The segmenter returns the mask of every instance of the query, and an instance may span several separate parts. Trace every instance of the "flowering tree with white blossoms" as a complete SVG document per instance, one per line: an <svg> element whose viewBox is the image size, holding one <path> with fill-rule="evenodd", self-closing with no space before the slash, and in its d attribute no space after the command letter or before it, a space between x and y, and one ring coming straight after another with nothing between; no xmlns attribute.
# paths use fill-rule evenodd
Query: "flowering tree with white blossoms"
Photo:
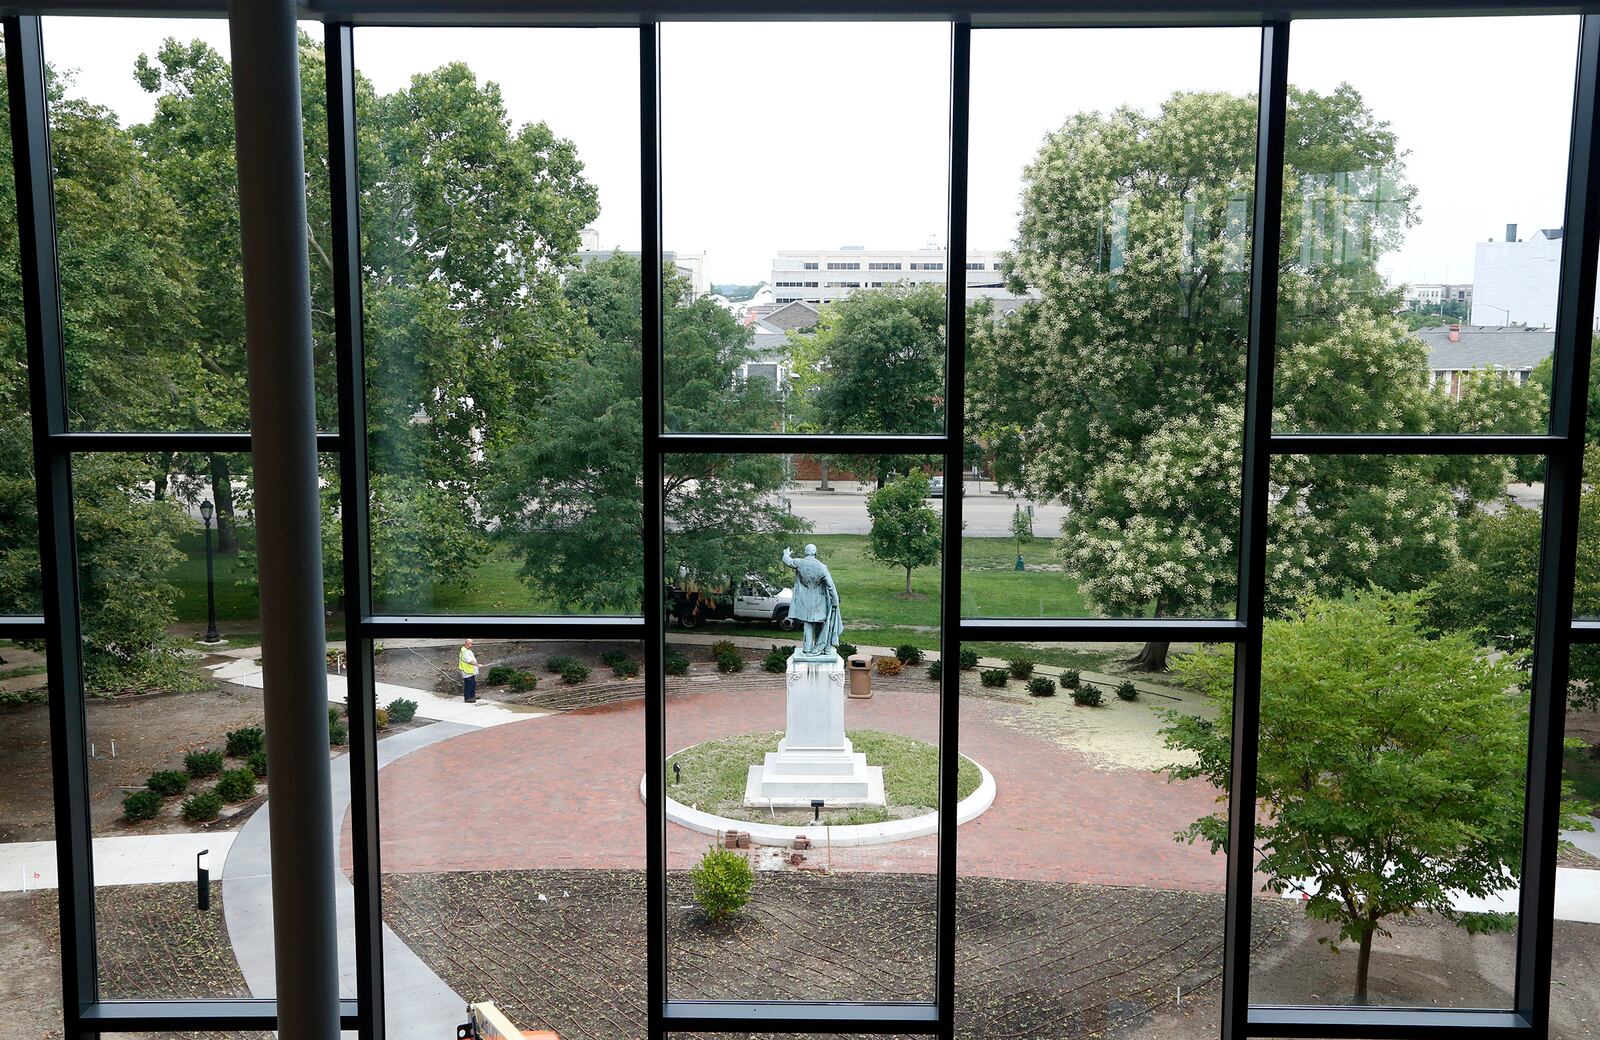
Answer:
<svg viewBox="0 0 1600 1040"><path fill-rule="evenodd" d="M1111 615L1231 615L1236 591L1256 111L1255 98L1218 93L1178 93L1152 115L1132 109L1074 115L1048 137L1024 173L1021 222L1004 270L1013 292L1036 288L1040 297L1002 319L975 307L968 375L969 415L1002 471L1033 492L1068 506L1056 552L1095 607ZM1418 214L1395 136L1348 86L1328 94L1291 90L1287 136L1274 423L1279 430L1376 432L1531 428L1539 408L1533 394L1508 385L1473 387L1461 404L1428 390L1425 347L1394 316L1398 299L1377 274L1377 259L1397 245ZM1504 494L1507 467L1481 459L1299 457L1274 460L1268 594L1279 604L1372 581L1391 588L1417 588L1456 557L1455 520L1483 496ZM1135 667L1164 670L1167 646L1153 642L1132 661Z"/></svg>

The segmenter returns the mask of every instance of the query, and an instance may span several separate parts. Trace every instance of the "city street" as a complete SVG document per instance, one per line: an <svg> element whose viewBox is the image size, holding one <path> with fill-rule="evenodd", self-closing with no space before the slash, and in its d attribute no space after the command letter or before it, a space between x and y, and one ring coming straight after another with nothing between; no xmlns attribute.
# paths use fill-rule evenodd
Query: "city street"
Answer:
<svg viewBox="0 0 1600 1040"><path fill-rule="evenodd" d="M816 481L801 481L788 496L794 513L812 521L814 534L869 534L872 527L866 509L866 497L873 489L873 484L834 480L832 492L818 492ZM1013 512L1019 503L1027 510L1029 501L994 493L994 482L968 480L965 501L966 535L976 537L1004 537L1010 535ZM1050 538L1058 536L1065 508L1057 504L1035 504L1033 530L1036 536ZM934 509L942 509L942 499L928 499Z"/></svg>

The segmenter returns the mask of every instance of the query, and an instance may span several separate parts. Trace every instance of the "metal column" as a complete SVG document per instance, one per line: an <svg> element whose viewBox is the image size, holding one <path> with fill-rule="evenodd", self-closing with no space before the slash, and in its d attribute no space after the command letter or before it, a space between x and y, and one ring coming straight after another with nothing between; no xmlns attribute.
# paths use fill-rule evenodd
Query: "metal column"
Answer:
<svg viewBox="0 0 1600 1040"><path fill-rule="evenodd" d="M253 457L255 470L265 714L273 792L270 816L278 1025L284 1040L338 1040L340 1021L335 899L335 851L332 825L316 426L296 10L290 0L238 0L230 4L230 17Z"/></svg>

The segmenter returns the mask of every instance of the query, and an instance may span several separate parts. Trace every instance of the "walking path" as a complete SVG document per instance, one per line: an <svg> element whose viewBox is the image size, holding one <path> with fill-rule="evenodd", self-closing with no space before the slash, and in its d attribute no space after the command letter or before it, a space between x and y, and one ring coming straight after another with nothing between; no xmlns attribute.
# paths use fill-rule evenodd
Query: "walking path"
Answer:
<svg viewBox="0 0 1600 1040"><path fill-rule="evenodd" d="M235 956L253 996L270 997L276 993L273 933L268 804L257 810L238 833L228 857L228 880L224 887L223 909ZM455 1035L455 1026L463 1020L466 1001L441 980L385 925L383 929L384 988L387 1036L395 1040L434 1040ZM343 871L335 868L338 950L341 995L352 999L356 994L354 941L355 921L353 886ZM386 737L378 743L378 768L426 747L472 732L471 728L454 723L442 722ZM331 769L333 823L336 839L341 831L350 800L349 769Z"/></svg>
<svg viewBox="0 0 1600 1040"><path fill-rule="evenodd" d="M470 705L458 697L446 696L425 690L377 681L375 689L377 703L381 706L401 697L418 703L416 715L421 718L460 724L474 729L507 724L539 716L546 713L518 705L508 705L485 700ZM254 660L259 656L259 648L243 648L218 655L234 659L210 667L217 680L257 689L264 688L262 666ZM329 704L343 706L348 698L348 684L346 675L331 673L327 676ZM426 641L427 645L438 645L431 641Z"/></svg>
<svg viewBox="0 0 1600 1040"><path fill-rule="evenodd" d="M92 844L95 887L195 881L197 853L208 849L213 880L219 880L235 834L229 831L184 833L94 838ZM0 891L26 891L58 888L55 841L0 844Z"/></svg>

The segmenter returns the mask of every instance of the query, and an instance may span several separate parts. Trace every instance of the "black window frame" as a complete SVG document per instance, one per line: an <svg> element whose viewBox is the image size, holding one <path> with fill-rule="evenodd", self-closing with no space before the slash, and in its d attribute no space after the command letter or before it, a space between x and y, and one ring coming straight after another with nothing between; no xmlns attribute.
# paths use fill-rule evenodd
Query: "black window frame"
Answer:
<svg viewBox="0 0 1600 1040"><path fill-rule="evenodd" d="M503 0L312 0L304 13L325 23L335 268L339 430L318 436L319 450L340 455L351 723L357 997L341 1002L341 1024L366 1040L384 1036L377 780L371 653L376 639L403 636L634 640L644 645L648 898L647 1033L652 1040L673 1032L905 1033L954 1037L955 1025L956 754L941 755L934 1000L926 1002L742 1002L669 1000L666 976L664 606L648 597L640 616L397 616L372 614L354 100L354 26L439 24L628 26L638 30L643 279L644 474L645 588L662 567L661 459L668 453L924 454L942 456L946 474L963 470L966 266L944 264L947 293L946 426L943 433L911 436L668 433L662 423L660 27L672 20L895 19L945 22L951 26L947 256L965 256L971 37L976 28L1233 24L1260 29L1258 130L1246 375L1238 601L1233 619L1037 619L960 617L962 498L945 499L941 593L943 655L970 641L1206 641L1236 645L1229 837L1232 850L1252 849L1270 461L1274 456L1306 454L1536 454L1547 459L1533 670L1516 987L1511 1010L1250 1006L1248 989L1253 857L1229 855L1220 1037L1388 1038L1473 1036L1544 1037L1548 1033L1556 855L1568 658L1573 643L1600 643L1600 620L1573 619L1573 582L1600 225L1600 15L1576 4L1515 8L1515 13L1580 14L1549 428L1532 435L1290 434L1271 430L1289 40L1294 18L1512 13L1511 6L1486 0L1412 1L1405 8L1316 0L1280 7L1249 0L1227 6L1167 0L998 0L977 12L948 0L783 0L755 11L736 0L561 0L521 4ZM0 618L0 636L45 642L59 877L64 1032L74 1038L129 1031L272 1029L275 1000L130 1001L99 998L72 483L72 456L93 452L248 451L250 433L72 432L66 421L62 319L40 16L104 12L107 5L91 1L29 4L4 18L40 538L41 614ZM940 746L959 747L959 671L950 668L940 677ZM215 0L118 4L124 15L226 14Z"/></svg>

